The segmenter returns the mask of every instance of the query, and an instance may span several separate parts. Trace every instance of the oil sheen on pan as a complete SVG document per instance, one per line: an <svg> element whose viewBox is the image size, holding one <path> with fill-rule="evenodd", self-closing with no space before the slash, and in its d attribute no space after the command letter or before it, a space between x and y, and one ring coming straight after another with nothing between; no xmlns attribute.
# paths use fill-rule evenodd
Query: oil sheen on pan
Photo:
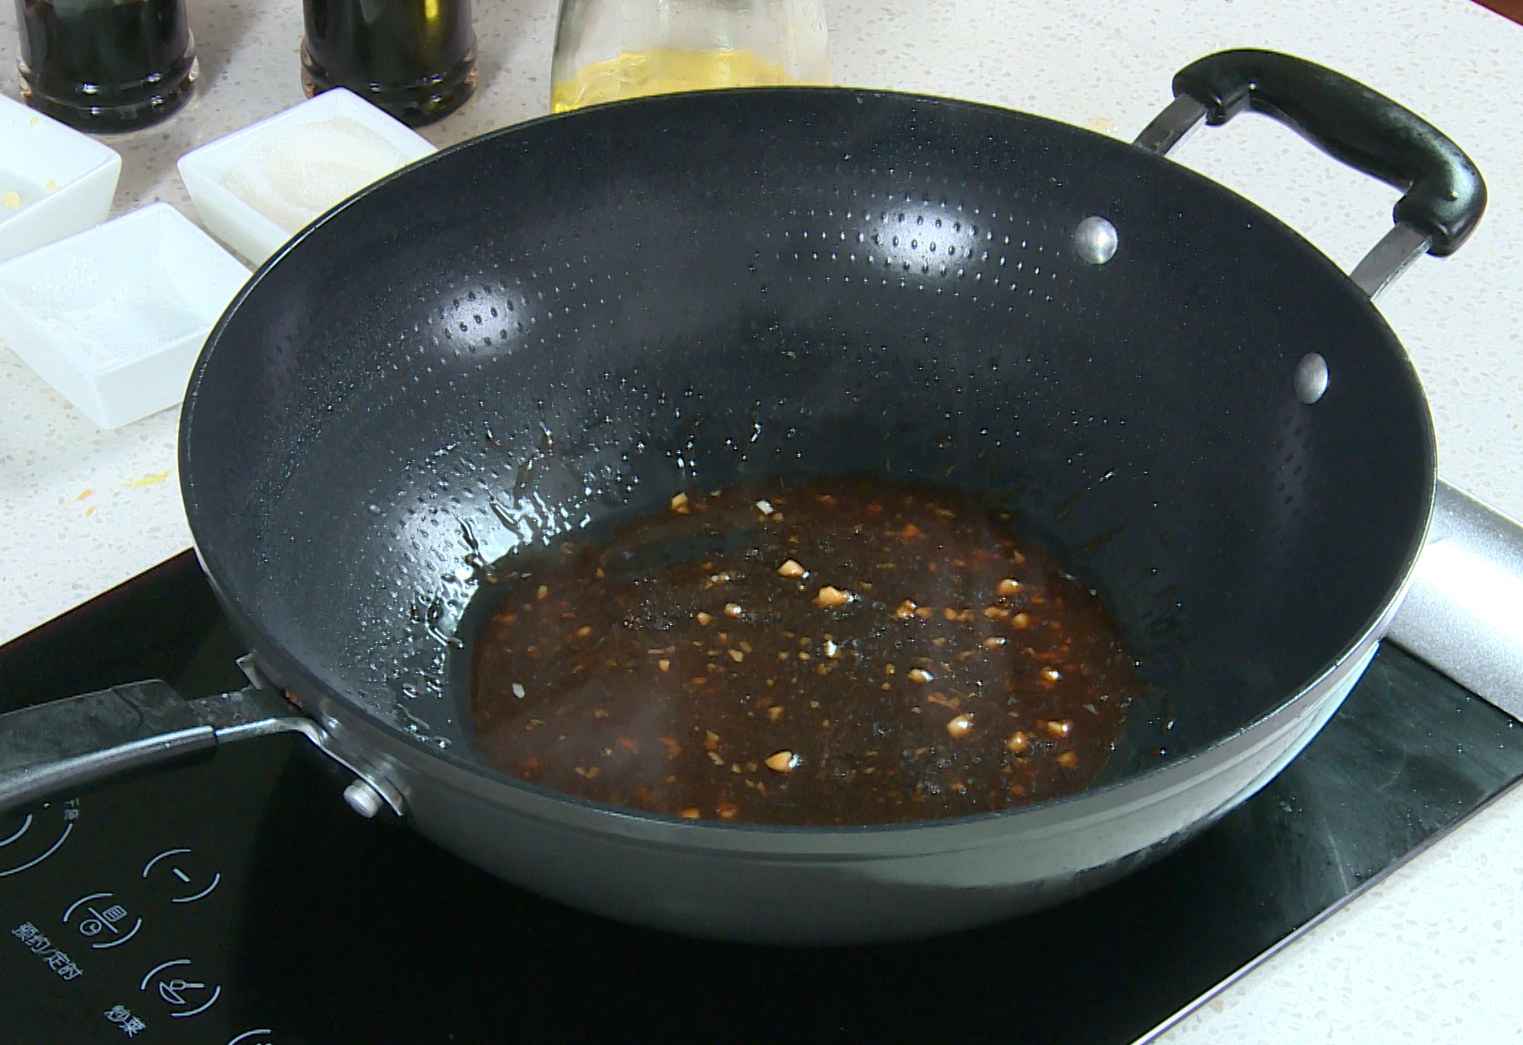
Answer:
<svg viewBox="0 0 1523 1045"><path fill-rule="evenodd" d="M480 751L504 774L600 802L687 818L776 825L865 825L969 815L1069 794L1091 784L1107 764L1128 705L1142 687L1097 595L1063 571L1045 551L1018 536L1011 519L953 491L865 478L734 486L710 495L679 494L664 513L631 521L598 545L566 541L496 569L513 571L475 642L472 713Z"/></svg>

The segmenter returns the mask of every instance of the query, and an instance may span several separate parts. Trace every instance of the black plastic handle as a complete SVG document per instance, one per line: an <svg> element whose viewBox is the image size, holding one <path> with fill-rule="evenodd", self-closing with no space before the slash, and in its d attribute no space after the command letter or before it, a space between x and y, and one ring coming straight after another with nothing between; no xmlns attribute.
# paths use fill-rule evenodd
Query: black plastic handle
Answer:
<svg viewBox="0 0 1523 1045"><path fill-rule="evenodd" d="M0 715L0 813L56 792L217 746L215 729L201 721L184 700L163 682L153 681L124 685Z"/></svg>
<svg viewBox="0 0 1523 1045"><path fill-rule="evenodd" d="M1395 221L1408 224L1433 238L1429 254L1448 255L1456 251L1477 225L1488 201L1484 181L1472 161L1454 142L1416 114L1360 83L1325 67L1278 52L1245 49L1220 52L1198 60L1175 74L1173 94L1188 96L1207 108L1209 124L1223 124L1246 108L1272 117L1289 126L1335 158L1406 193L1393 208Z"/></svg>

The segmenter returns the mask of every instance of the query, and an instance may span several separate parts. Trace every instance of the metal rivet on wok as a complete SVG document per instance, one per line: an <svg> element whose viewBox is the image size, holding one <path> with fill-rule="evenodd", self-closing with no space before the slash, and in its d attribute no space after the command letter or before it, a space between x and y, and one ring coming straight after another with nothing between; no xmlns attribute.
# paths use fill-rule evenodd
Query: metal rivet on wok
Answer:
<svg viewBox="0 0 1523 1045"><path fill-rule="evenodd" d="M1083 260L1096 265L1106 264L1115 254L1119 243L1118 233L1114 225L1103 217L1097 215L1085 218L1078 225L1074 235L1074 243L1076 251Z"/></svg>
<svg viewBox="0 0 1523 1045"><path fill-rule="evenodd" d="M1314 352L1305 355L1297 366L1294 379L1295 392L1302 402L1309 405L1317 402L1326 392L1329 382L1329 370L1325 357Z"/></svg>
<svg viewBox="0 0 1523 1045"><path fill-rule="evenodd" d="M356 812L368 819L377 815L385 803L383 797L368 782L357 778L344 789L343 797L347 804Z"/></svg>

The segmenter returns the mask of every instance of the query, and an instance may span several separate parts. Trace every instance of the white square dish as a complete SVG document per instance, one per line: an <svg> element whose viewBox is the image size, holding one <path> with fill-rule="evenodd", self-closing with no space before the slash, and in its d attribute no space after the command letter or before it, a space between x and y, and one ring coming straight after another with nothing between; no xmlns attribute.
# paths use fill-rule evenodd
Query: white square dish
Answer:
<svg viewBox="0 0 1523 1045"><path fill-rule="evenodd" d="M257 267L303 227L347 197L393 171L436 151L432 144L395 119L346 90L339 87L191 151L180 158L177 166L204 225L216 236Z"/></svg>
<svg viewBox="0 0 1523 1045"><path fill-rule="evenodd" d="M118 152L8 97L0 96L0 262L105 221L114 196L122 162Z"/></svg>
<svg viewBox="0 0 1523 1045"><path fill-rule="evenodd" d="M179 403L208 331L250 276L247 269L174 208L162 201L0 264L0 332L21 359L97 425L112 429Z"/></svg>

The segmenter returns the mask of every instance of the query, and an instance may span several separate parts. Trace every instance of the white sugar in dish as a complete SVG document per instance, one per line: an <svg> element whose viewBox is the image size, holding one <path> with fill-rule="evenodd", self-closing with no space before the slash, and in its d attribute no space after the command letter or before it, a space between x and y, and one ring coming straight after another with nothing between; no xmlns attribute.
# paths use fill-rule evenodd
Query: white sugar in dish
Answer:
<svg viewBox="0 0 1523 1045"><path fill-rule="evenodd" d="M432 144L379 109L343 88L335 88L180 156L177 166L206 229L250 262L261 265L303 228L350 196L391 173L436 151Z"/></svg>
<svg viewBox="0 0 1523 1045"><path fill-rule="evenodd" d="M146 267L127 269L116 266L100 266L95 258L75 255L65 259L65 280L36 283L11 290L18 302L47 334L72 348L83 369L100 374L139 358L165 344L205 328L206 318L193 309L176 287L161 257Z"/></svg>
<svg viewBox="0 0 1523 1045"><path fill-rule="evenodd" d="M95 423L104 428L116 427L178 403L209 329L249 277L249 271L170 205L161 201L0 264L0 336L27 365Z"/></svg>
<svg viewBox="0 0 1523 1045"><path fill-rule="evenodd" d="M300 230L327 210L385 174L407 163L410 157L378 133L347 116L337 115L257 136L221 179L223 186L290 234Z"/></svg>

